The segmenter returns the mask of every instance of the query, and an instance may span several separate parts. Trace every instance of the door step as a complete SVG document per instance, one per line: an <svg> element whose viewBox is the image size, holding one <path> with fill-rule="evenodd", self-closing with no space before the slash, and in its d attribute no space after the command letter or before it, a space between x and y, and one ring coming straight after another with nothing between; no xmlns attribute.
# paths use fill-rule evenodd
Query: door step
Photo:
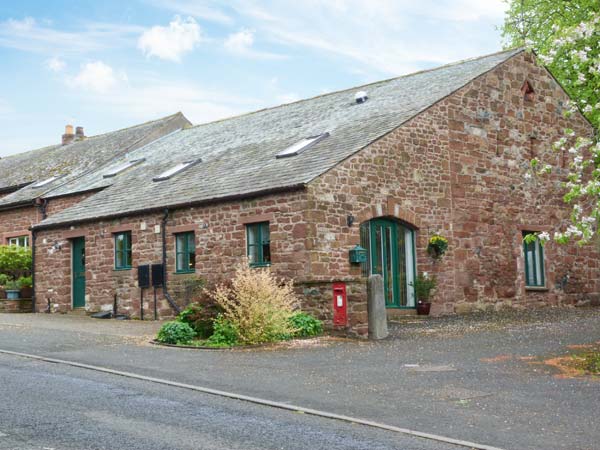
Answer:
<svg viewBox="0 0 600 450"><path fill-rule="evenodd" d="M389 319L394 319L406 317L412 317L417 315L416 309L402 309L388 308L387 310L386 308L388 320Z"/></svg>
<svg viewBox="0 0 600 450"><path fill-rule="evenodd" d="M73 309L67 312L67 314L72 315L82 316L86 316L88 315L86 309L83 307L76 307L78 308L73 308Z"/></svg>

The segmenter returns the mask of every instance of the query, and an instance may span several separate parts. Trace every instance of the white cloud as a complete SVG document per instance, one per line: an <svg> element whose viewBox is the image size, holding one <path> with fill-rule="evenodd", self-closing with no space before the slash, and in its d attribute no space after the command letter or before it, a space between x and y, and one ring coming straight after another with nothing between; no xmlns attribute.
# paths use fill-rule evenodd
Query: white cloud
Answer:
<svg viewBox="0 0 600 450"><path fill-rule="evenodd" d="M253 47L255 40L254 36L255 34L255 30L247 29L243 29L240 31L229 35L225 41L224 44L225 49L234 54L245 57L257 59L280 59L285 58L285 55L281 55L272 53L254 50Z"/></svg>
<svg viewBox="0 0 600 450"><path fill-rule="evenodd" d="M192 51L197 44L201 41L201 31L200 27L192 17L182 20L180 16L175 16L174 20L170 22L168 26L155 26L145 31L140 37L138 41L138 46L147 57L155 56L161 59L169 60L179 62L183 54Z"/></svg>
<svg viewBox="0 0 600 450"><path fill-rule="evenodd" d="M80 72L74 77L68 80L68 84L74 87L98 93L106 93L116 86L119 80L123 80L126 81L126 74L116 74L112 67L100 61L94 61L82 65Z"/></svg>
<svg viewBox="0 0 600 450"><path fill-rule="evenodd" d="M347 60L351 66L362 69L372 77L378 78L383 74L401 74L437 64L451 62L463 58L498 50L499 42L495 26L500 24L507 5L501 0L406 0L310 0L283 2L276 0L230 0L226 3L245 19L246 23L271 42L292 47L299 47ZM491 39L481 39L487 35Z"/></svg>
<svg viewBox="0 0 600 450"><path fill-rule="evenodd" d="M208 3L215 3L208 0L201 3L197 1L181 0L146 0L149 4L182 14L183 14L222 24L229 24L233 23L233 18L225 12L224 12L220 6L216 4L211 5Z"/></svg>
<svg viewBox="0 0 600 450"><path fill-rule="evenodd" d="M57 57L53 57L49 59L47 59L45 64L47 68L48 69L54 72L60 72L64 70L66 66L66 63L61 59Z"/></svg>
<svg viewBox="0 0 600 450"><path fill-rule="evenodd" d="M252 46L254 42L254 30L245 29L238 32L230 35L226 40L224 44L226 49L233 52L238 53L242 53L248 51Z"/></svg>
<svg viewBox="0 0 600 450"><path fill-rule="evenodd" d="M109 24L90 22L83 24L82 28L75 31L66 31L53 28L46 22L39 23L35 18L27 17L21 20L12 18L0 23L0 46L26 51L45 54L58 52L65 54L83 53L113 48L120 48L133 45L133 37L143 31L143 28L129 25Z"/></svg>

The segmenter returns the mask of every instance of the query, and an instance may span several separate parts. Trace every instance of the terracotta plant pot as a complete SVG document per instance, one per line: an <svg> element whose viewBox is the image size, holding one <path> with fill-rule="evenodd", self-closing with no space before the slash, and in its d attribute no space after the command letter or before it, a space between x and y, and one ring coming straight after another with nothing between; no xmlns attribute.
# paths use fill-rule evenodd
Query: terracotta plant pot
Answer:
<svg viewBox="0 0 600 450"><path fill-rule="evenodd" d="M27 299L32 298L33 292L33 291L32 287L22 287L20 290L20 294L21 298L25 298Z"/></svg>
<svg viewBox="0 0 600 450"><path fill-rule="evenodd" d="M429 315L431 306L431 302L427 302L419 301L417 304L417 315Z"/></svg>

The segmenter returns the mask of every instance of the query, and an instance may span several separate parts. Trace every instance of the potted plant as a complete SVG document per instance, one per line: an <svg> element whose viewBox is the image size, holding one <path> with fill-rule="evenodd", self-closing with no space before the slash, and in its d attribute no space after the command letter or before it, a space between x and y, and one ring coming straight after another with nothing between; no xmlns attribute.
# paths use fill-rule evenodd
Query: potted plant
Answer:
<svg viewBox="0 0 600 450"><path fill-rule="evenodd" d="M434 234L429 240L427 248L427 252L435 259L440 258L447 251L448 247L448 240L444 237L438 234Z"/></svg>
<svg viewBox="0 0 600 450"><path fill-rule="evenodd" d="M19 284L17 280L11 280L6 283L5 287L5 291L7 296L7 299L12 300L16 300L20 298L20 288Z"/></svg>
<svg viewBox="0 0 600 450"><path fill-rule="evenodd" d="M16 281L19 283L20 289L20 297L23 298L27 299L32 298L33 293L32 284L32 277L30 276L22 276Z"/></svg>
<svg viewBox="0 0 600 450"><path fill-rule="evenodd" d="M437 281L435 277L430 277L426 272L423 274L419 274L414 282L414 286L417 303L417 315L429 315L431 306L431 302L429 300L431 292L437 286Z"/></svg>

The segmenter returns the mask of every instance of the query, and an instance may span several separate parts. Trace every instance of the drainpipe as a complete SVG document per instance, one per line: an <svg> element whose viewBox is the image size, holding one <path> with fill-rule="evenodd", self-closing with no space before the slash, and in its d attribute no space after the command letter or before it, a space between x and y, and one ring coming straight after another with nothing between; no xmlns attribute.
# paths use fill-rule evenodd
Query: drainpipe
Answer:
<svg viewBox="0 0 600 450"><path fill-rule="evenodd" d="M31 275L32 279L32 299L31 312L35 314L36 308L36 288L35 284L36 268L36 244L37 234L35 229L31 229L32 237L31 241L32 261L32 271ZM41 220L47 219L47 214L46 210L47 208L48 200L43 198L36 198L35 204L38 208L40 212L41 216Z"/></svg>
<svg viewBox="0 0 600 450"><path fill-rule="evenodd" d="M32 291L31 308L31 312L35 314L36 308L36 298L35 279L35 275L36 271L35 267L36 241L36 229L31 229L32 237L31 241L32 261L32 271L31 275L32 279Z"/></svg>
<svg viewBox="0 0 600 450"><path fill-rule="evenodd" d="M169 214L169 209L165 207L164 211L164 215L161 222L162 240L162 253L163 275L163 293L165 297L170 305L176 312L176 313L180 313L181 311L170 295L168 291L167 284L167 257L166 230L167 222Z"/></svg>

